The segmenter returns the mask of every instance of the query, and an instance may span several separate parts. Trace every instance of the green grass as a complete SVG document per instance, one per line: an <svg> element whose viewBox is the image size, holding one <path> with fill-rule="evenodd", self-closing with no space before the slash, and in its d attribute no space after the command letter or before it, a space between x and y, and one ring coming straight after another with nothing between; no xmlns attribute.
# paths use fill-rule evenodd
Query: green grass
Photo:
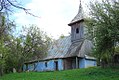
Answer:
<svg viewBox="0 0 119 80"><path fill-rule="evenodd" d="M0 77L0 80L119 80L119 68L112 68L114 69L110 68L104 68L106 69L98 68L89 68L85 69L80 69L70 70L62 71L46 72L29 72L19 73L15 73L7 74L2 77Z"/></svg>

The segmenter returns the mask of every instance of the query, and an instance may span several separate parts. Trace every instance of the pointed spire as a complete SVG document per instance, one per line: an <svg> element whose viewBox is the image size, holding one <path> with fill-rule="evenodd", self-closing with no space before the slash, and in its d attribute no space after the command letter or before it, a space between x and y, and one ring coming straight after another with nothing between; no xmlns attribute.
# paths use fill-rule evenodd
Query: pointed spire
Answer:
<svg viewBox="0 0 119 80"><path fill-rule="evenodd" d="M81 0L80 1L79 9L81 6L82 8Z"/></svg>
<svg viewBox="0 0 119 80"><path fill-rule="evenodd" d="M81 10L83 10L82 6L81 2L82 4L81 0L80 1L78 13L77 15L80 16L83 15L83 11ZM79 14L80 15L78 15L78 14Z"/></svg>
<svg viewBox="0 0 119 80"><path fill-rule="evenodd" d="M68 25L70 25L76 22L83 20L83 10L81 2L81 0L80 1L80 3L78 13L74 18Z"/></svg>

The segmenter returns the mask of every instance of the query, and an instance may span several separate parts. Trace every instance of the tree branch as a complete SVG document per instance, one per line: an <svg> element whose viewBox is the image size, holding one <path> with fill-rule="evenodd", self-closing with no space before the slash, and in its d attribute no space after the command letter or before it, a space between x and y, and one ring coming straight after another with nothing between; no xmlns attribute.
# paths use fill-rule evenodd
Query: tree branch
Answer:
<svg viewBox="0 0 119 80"><path fill-rule="evenodd" d="M31 9L27 9L23 7L19 6L18 6L14 4L8 0L7 0L10 4L11 5L17 8L24 10L26 14L29 14L35 17L38 17L39 19L39 16L37 16L29 12L30 11L27 11Z"/></svg>

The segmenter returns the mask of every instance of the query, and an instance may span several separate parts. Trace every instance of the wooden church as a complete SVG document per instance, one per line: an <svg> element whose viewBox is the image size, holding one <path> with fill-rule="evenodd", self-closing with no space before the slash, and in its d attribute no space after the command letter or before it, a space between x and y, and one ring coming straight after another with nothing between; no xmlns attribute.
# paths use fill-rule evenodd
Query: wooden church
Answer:
<svg viewBox="0 0 119 80"><path fill-rule="evenodd" d="M61 39L59 39L53 43L48 51L48 55L44 58L42 60L38 60L30 61L26 63L25 64L23 68L25 70L29 70L33 71L31 70L40 71L46 71L63 70L73 69L82 68L86 68L94 66L96 66L96 59L93 57L89 56L91 53L93 45L91 41L86 39L84 34L85 32L84 27L85 29L83 14L81 3L80 2L78 13L70 23L68 24L71 28L71 35L63 38Z"/></svg>

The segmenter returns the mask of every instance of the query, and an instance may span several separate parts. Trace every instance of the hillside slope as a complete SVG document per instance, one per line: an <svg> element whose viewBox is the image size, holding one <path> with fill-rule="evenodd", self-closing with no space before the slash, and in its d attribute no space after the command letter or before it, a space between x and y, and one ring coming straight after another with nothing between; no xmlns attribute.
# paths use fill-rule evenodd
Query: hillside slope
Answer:
<svg viewBox="0 0 119 80"><path fill-rule="evenodd" d="M27 72L21 73L7 74L2 77L0 77L0 80L119 80L119 68L113 68L115 69L109 68L105 69L97 68L89 68L85 69L79 69L71 70L63 71L47 72Z"/></svg>

